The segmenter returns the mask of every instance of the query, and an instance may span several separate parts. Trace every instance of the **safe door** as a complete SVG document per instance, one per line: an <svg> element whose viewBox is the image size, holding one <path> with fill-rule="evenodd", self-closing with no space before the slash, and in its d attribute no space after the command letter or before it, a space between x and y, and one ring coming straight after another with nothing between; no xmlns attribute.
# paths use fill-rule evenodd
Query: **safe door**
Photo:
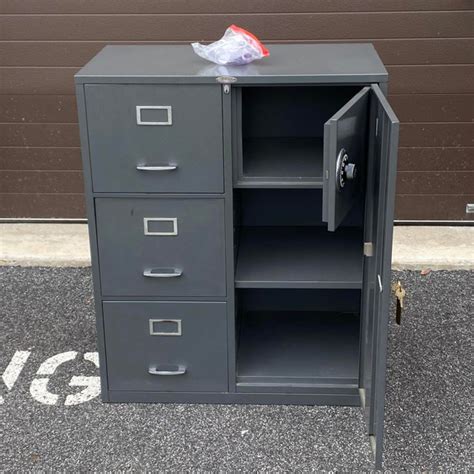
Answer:
<svg viewBox="0 0 474 474"><path fill-rule="evenodd" d="M324 141L323 164L324 173L323 188L323 208L322 213L323 221L327 223L328 231L335 231L352 208L363 185L364 168L366 160L366 149L368 126L369 100L371 92L371 87L365 87L331 117L324 125Z"/></svg>

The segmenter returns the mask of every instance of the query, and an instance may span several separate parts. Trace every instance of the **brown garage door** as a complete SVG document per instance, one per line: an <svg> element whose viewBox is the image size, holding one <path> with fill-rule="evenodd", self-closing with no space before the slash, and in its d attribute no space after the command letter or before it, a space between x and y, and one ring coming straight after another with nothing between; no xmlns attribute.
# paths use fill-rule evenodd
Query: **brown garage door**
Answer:
<svg viewBox="0 0 474 474"><path fill-rule="evenodd" d="M235 23L251 30L267 42L326 42L368 41L373 42L391 74L390 100L402 121L397 192L397 219L467 219L466 202L474 202L473 114L474 97L473 64L473 0L261 0L133 0L2 0L0 19L1 92L0 99L1 156L0 163L0 217L84 217L84 210L78 130L73 85L73 74L107 43L145 43L205 41L217 39L229 24Z"/></svg>

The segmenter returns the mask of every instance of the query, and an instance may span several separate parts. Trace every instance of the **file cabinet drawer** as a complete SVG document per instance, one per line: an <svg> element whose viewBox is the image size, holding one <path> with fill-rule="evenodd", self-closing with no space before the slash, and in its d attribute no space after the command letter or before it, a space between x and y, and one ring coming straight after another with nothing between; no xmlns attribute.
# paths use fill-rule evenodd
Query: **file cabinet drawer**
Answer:
<svg viewBox="0 0 474 474"><path fill-rule="evenodd" d="M219 198L99 198L95 200L102 294L105 296L225 296L224 200Z"/></svg>
<svg viewBox="0 0 474 474"><path fill-rule="evenodd" d="M222 302L103 302L105 328L108 383L110 390L127 390L195 392L202 391L227 391L226 305Z"/></svg>
<svg viewBox="0 0 474 474"><path fill-rule="evenodd" d="M90 84L85 86L93 188L97 192L202 192L223 193L223 166L221 92L218 85L198 85L194 86L174 85L108 85Z"/></svg>

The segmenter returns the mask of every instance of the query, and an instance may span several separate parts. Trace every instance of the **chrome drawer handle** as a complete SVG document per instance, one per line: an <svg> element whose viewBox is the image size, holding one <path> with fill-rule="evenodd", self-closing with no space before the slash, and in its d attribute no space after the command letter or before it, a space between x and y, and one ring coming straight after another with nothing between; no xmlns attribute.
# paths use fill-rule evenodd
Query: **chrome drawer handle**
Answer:
<svg viewBox="0 0 474 474"><path fill-rule="evenodd" d="M139 171L171 171L176 170L178 166L176 165L165 165L155 166L141 165L137 165L136 168Z"/></svg>
<svg viewBox="0 0 474 474"><path fill-rule="evenodd" d="M174 278L179 277L184 273L180 270L174 269L171 271L166 271L156 272L152 269L151 269L143 271L143 275L144 277L153 278Z"/></svg>
<svg viewBox="0 0 474 474"><path fill-rule="evenodd" d="M148 373L151 375L167 376L171 376L182 375L186 373L186 367L182 366L183 365L178 365L176 370L160 370L158 367L154 366L149 367Z"/></svg>

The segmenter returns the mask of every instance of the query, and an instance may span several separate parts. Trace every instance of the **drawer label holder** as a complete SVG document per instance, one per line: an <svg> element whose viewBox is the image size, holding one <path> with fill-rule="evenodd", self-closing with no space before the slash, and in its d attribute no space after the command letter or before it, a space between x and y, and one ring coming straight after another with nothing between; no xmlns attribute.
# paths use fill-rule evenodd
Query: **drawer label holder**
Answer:
<svg viewBox="0 0 474 474"><path fill-rule="evenodd" d="M179 319L149 319L149 332L151 336L182 336L182 321ZM176 329L173 331L167 331L159 330L155 330L157 325L161 325L159 324L168 326L169 325L174 325Z"/></svg>
<svg viewBox="0 0 474 474"><path fill-rule="evenodd" d="M137 125L156 126L172 126L172 106L168 105L164 106L148 106L144 105L142 106L136 106L136 119ZM164 110L166 113L166 120L162 121L146 121L142 120L142 110Z"/></svg>
<svg viewBox="0 0 474 474"><path fill-rule="evenodd" d="M149 236L178 236L178 231L177 218L160 218L146 217L143 219L144 223L144 235ZM168 231L150 231L149 224L155 222L169 222L172 226L172 230Z"/></svg>

